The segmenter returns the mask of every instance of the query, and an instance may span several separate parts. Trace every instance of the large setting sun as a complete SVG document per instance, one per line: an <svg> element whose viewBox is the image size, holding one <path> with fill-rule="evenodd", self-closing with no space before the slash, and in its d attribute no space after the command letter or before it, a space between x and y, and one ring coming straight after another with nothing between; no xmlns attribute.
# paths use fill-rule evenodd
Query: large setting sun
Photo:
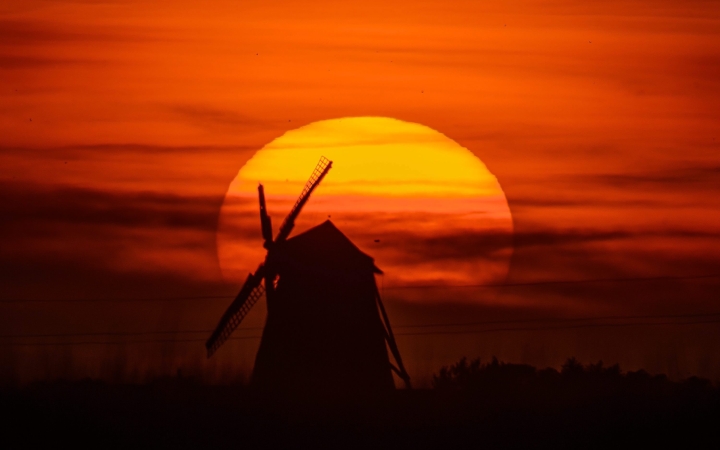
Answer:
<svg viewBox="0 0 720 450"><path fill-rule="evenodd" d="M384 284L390 286L422 285L431 283L448 285L502 282L507 273L511 251L512 219L505 196L496 178L475 155L441 133L422 125L382 117L359 117L319 121L287 132L260 149L240 170L228 189L221 212L217 239L219 259L224 277L239 282L261 262L264 254L258 215L257 185L264 184L270 213L277 228L294 203L321 155L333 160L333 167L296 221L295 235L329 218L362 250L375 258L377 264L385 273ZM474 243L468 251L457 251L458 240Z"/></svg>

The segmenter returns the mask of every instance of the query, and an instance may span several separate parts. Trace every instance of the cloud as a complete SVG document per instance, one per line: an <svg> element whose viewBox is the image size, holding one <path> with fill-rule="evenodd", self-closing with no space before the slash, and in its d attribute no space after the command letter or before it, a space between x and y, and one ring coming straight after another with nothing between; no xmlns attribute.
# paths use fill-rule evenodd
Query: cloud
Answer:
<svg viewBox="0 0 720 450"><path fill-rule="evenodd" d="M654 238L664 239L671 238L695 238L720 240L720 233L711 231L684 230L680 229L660 230L637 230L631 231L623 230L555 230L518 232L513 235L515 248L546 246L561 246L603 242L607 241Z"/></svg>
<svg viewBox="0 0 720 450"><path fill-rule="evenodd" d="M45 68L53 66L76 64L98 63L98 61L85 60L73 58L74 59L64 59L48 57L28 56L0 55L0 70L7 69L24 69Z"/></svg>
<svg viewBox="0 0 720 450"><path fill-rule="evenodd" d="M549 177L531 184L526 179L521 183L516 180L506 181L505 186L509 206L514 212L522 208L573 208L587 210L602 208L606 210L628 213L630 209L641 209L671 212L676 207L709 207L720 187L720 166L708 160L707 164L700 164L671 167L645 171L605 173L562 174Z"/></svg>
<svg viewBox="0 0 720 450"><path fill-rule="evenodd" d="M589 176L586 181L590 183L594 183L616 188L637 188L641 189L646 187L667 189L682 188L720 189L720 166L713 164L709 164L705 166L691 166L661 170L653 172L613 174L601 174Z"/></svg>
<svg viewBox="0 0 720 450"><path fill-rule="evenodd" d="M157 40L158 36L148 29L136 27L127 27L91 25L81 25L65 22L65 25L61 25L57 22L51 22L36 20L6 20L0 20L0 40L2 46L9 47L32 45L32 46L72 42L125 41L136 41Z"/></svg>
<svg viewBox="0 0 720 450"><path fill-rule="evenodd" d="M515 235L515 247L508 281L512 284L552 281L605 280L596 282L545 284L500 288L505 302L513 304L543 306L580 314L661 311L706 311L714 308L713 292L720 283L720 279L693 278L720 274L720 234L713 230L653 229L647 230L637 229L630 231L604 231L594 230L521 232ZM690 277L685 280L676 277Z"/></svg>
<svg viewBox="0 0 720 450"><path fill-rule="evenodd" d="M0 230L7 241L0 250L0 264L13 268L13 272L24 266L27 280L45 277L39 270L46 265L64 268L76 265L103 268L111 273L181 274L186 277L202 280L220 279L215 249L215 234L217 215L222 197L186 196L148 192L113 192L66 186L48 186L0 182L0 208L4 215ZM81 274L72 277L80 283Z"/></svg>
<svg viewBox="0 0 720 450"><path fill-rule="evenodd" d="M540 198L525 196L508 196L507 200L511 210L518 208L541 208L564 207L579 207L583 208L600 207L609 207L621 209L643 207L659 207L663 208L667 207L667 202L659 199L632 199L582 198L552 198L552 196L544 195Z"/></svg>
<svg viewBox="0 0 720 450"><path fill-rule="evenodd" d="M498 252L512 248L513 235L507 233L485 232L468 232L440 233L429 236L425 234L416 234L409 230L404 232L392 232L368 233L363 241L369 242L363 247L374 248L381 250L392 250L397 260L410 259L425 262L440 262L444 260L456 262L466 260L474 260L480 258L491 259ZM371 244L374 240L373 238L378 238L379 242ZM506 255L501 259L507 259Z"/></svg>
<svg viewBox="0 0 720 450"><path fill-rule="evenodd" d="M671 240L693 240L708 241L720 243L720 232L676 229L659 230L645 229L629 231L625 230L606 230L588 229L586 230L537 230L517 231L511 234L488 231L467 232L462 230L452 233L440 233L430 236L426 234L416 234L411 231L384 233L368 233L362 243L371 242L374 237L382 238L373 247L396 247L399 253L412 255L424 260L453 260L472 259L481 256L487 256L510 247L517 251L545 249L577 249L581 251L587 245L600 245L612 242L650 240L664 241Z"/></svg>
<svg viewBox="0 0 720 450"><path fill-rule="evenodd" d="M280 123L278 120L272 122L256 118L231 109L225 109L203 104L177 104L168 107L171 112L180 116L197 126L209 128L228 127L265 127L274 123Z"/></svg>
<svg viewBox="0 0 720 450"><path fill-rule="evenodd" d="M195 197L149 192L111 192L71 186L45 186L23 183L0 182L0 207L7 216L0 227L4 228L21 223L41 224L49 228L62 223L80 225L101 225L134 228L189 228L203 230L215 230L217 223L217 212L223 197Z"/></svg>
<svg viewBox="0 0 720 450"><path fill-rule="evenodd" d="M211 151L219 157L234 155L240 152L256 151L258 149L254 146L238 145L227 145L223 146L211 145L187 145L183 146L173 145L159 145L135 143L118 143L108 144L98 143L96 144L89 144L47 148L41 149L50 154L55 153L66 155L70 154L86 158L91 154L99 151L116 153L121 152L124 157L139 157L151 155L170 156L174 154L194 154ZM16 147L0 147L1 151L9 151L11 150L28 153L26 156L33 152L37 152L37 149Z"/></svg>
<svg viewBox="0 0 720 450"><path fill-rule="evenodd" d="M686 188L713 189L720 187L720 167L715 161L709 160L704 164L683 165L676 163L668 163L668 167L644 171L628 171L624 170L610 173L604 172L557 175L542 181L544 186L553 186L564 187L584 185L591 185L597 188L635 189L640 190L662 188L663 191L680 187Z"/></svg>
<svg viewBox="0 0 720 450"><path fill-rule="evenodd" d="M184 146L128 144L93 144L95 145L39 148L0 146L0 180L4 180L3 189L27 190L28 194L39 195L54 190L64 190L75 187L109 194L138 195L144 191L146 198L151 193L169 193L168 201L173 196L193 198L202 197L215 197L218 203L238 169L257 148L240 145L216 146Z"/></svg>

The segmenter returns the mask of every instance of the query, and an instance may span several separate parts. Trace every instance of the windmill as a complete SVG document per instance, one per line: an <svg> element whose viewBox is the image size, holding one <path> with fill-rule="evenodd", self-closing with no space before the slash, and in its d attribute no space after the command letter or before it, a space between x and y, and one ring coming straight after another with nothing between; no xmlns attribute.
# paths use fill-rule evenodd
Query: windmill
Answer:
<svg viewBox="0 0 720 450"><path fill-rule="evenodd" d="M322 156L274 239L270 217L267 212L263 185L258 185L261 230L267 252L264 262L260 264L254 274L249 274L237 296L227 309L206 344L208 357L212 356L231 335L258 300L265 294L267 302L267 317L250 384L265 390L291 393L300 391L329 393L356 392L376 392L395 388L391 372L396 373L409 389L409 377L403 365L375 280L375 273L383 273L375 265L373 259L361 251L341 232L329 220L299 235L289 238L296 219L312 193L332 167L332 162ZM389 362L388 347L396 364Z"/></svg>

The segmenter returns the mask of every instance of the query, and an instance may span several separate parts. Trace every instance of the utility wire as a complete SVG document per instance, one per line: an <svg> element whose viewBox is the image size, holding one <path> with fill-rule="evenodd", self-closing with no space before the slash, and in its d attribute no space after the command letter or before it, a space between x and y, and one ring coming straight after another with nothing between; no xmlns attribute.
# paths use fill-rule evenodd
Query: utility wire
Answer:
<svg viewBox="0 0 720 450"><path fill-rule="evenodd" d="M383 286L383 290L418 289L432 289L445 288L449 289L460 288L505 288L573 284L612 283L654 281L695 280L720 278L716 273L707 275L675 276L634 277L626 278L606 278L571 280L554 280L530 282L503 283L491 284L469 284L457 285L439 284ZM125 297L105 298L82 298L48 299L39 298L31 299L0 299L0 304L7 303L54 303L95 302L99 303L110 302L152 302L194 300L223 300L234 299L236 295L226 295L222 296L193 296L171 297L144 297L138 298Z"/></svg>
<svg viewBox="0 0 720 450"><path fill-rule="evenodd" d="M29 299L4 299L0 300L0 304L7 303L70 303L83 302L88 303L123 302L154 302L171 301L194 300L221 300L234 299L236 295L227 295L223 296L195 296L173 297L142 297L138 298L128 297L102 298L76 298L54 299L45 299L41 298Z"/></svg>
<svg viewBox="0 0 720 450"><path fill-rule="evenodd" d="M148 339L146 340L114 341L92 341L52 342L31 343L23 342L12 342L0 345L21 346L53 346L57 345L61 346L82 345L112 345L146 343L180 343L205 342L207 339L180 339L176 340L170 339ZM232 337L227 340L261 339L261 336L245 336L243 337Z"/></svg>
<svg viewBox="0 0 720 450"><path fill-rule="evenodd" d="M556 326L522 327L512 327L475 330L420 331L416 332L403 332L395 333L396 336L450 335L463 334L479 334L497 332L540 331L571 329L610 327L649 326L666 325L699 325L720 323L720 319L713 320L688 321L642 322L608 323L556 325ZM104 345L134 344L143 343L177 343L206 342L205 338L195 338L193 339L155 339L120 341L82 341L60 342L7 342L0 345L21 346L31 346ZM260 335L232 337L228 340L237 340L260 339ZM13 336L19 338L27 338L32 336ZM75 337L84 336L78 333Z"/></svg>
<svg viewBox="0 0 720 450"><path fill-rule="evenodd" d="M709 321L683 322L653 322L631 323L601 324L565 325L566 326L544 327L506 328L487 329L483 330L451 331L438 331L406 333L395 333L395 336L441 335L468 334L479 334L495 332L528 331L548 331L566 329L607 327L642 326L661 325L690 325L711 324L720 323L720 320L713 320ZM149 339L147 340L115 341L90 341L29 343L23 342L11 342L4 345L19 346L61 346L84 345L119 345L149 343L190 343L195 342L199 343L207 341L204 339L185 339L173 340ZM259 339L262 337L258 335L252 336L231 337L227 340L238 340Z"/></svg>
<svg viewBox="0 0 720 450"><path fill-rule="evenodd" d="M607 323L551 326L541 327L499 328L479 330L463 330L441 331L402 333L397 333L396 335L408 336L429 335L458 334L478 334L494 332L519 331L540 331L585 328L612 327L644 326L655 325L688 325L709 324L720 323L720 320L699 321L689 322L679 322L675 321L669 322L645 322L623 323Z"/></svg>
<svg viewBox="0 0 720 450"><path fill-rule="evenodd" d="M394 329L417 328L428 328L474 326L504 324L543 322L574 322L587 321L626 320L648 319L695 318L716 317L720 316L720 311L711 313L679 314L651 315L613 316L605 316L570 318L565 317L559 318L545 318L510 320L468 322L446 323L437 323L395 326ZM92 336L142 336L164 334L194 334L211 333L214 329L202 329L198 330L174 330L127 332L103 332L69 333L25 334L16 334L0 335L0 338L10 339L19 338L77 337ZM236 331L261 331L264 327L241 327Z"/></svg>
<svg viewBox="0 0 720 450"><path fill-rule="evenodd" d="M625 320L648 319L688 318L711 317L715 317L720 316L720 312L714 312L712 313L680 314L668 315L645 315L623 316L604 316L592 317L570 318L543 318L529 319L507 320L471 322L447 323L423 324L419 325L407 325L395 327L396 328L410 328L433 327L460 326L492 325L499 324L527 323L536 322L568 322L591 321L596 320L600 321L605 320Z"/></svg>
<svg viewBox="0 0 720 450"><path fill-rule="evenodd" d="M25 338L40 338L63 337L103 336L141 336L167 334L191 334L210 333L214 330L185 330L169 331L154 331L132 332L100 332L78 333L58 333L46 334L0 335L0 338L4 339ZM253 327L251 328L243 328L237 329L238 331L245 330L261 330L263 327Z"/></svg>
<svg viewBox="0 0 720 450"><path fill-rule="evenodd" d="M509 324L518 324L544 322L573 322L619 320L658 319L690 319L720 317L720 311L710 313L680 314L650 315L614 316L606 316L571 318L546 318L490 321L446 323L438 323L407 325L399 325L392 328L396 329L454 327ZM103 332L69 333L25 334L14 334L0 335L1 339L30 338L82 337L91 336L143 336L167 334L199 334L212 333L214 329L200 329L198 330L174 330L127 332ZM264 327L242 327L235 331L259 331ZM662 324L675 323L686 323L684 322L666 322Z"/></svg>
<svg viewBox="0 0 720 450"><path fill-rule="evenodd" d="M695 275L691 276L666 276L644 277L614 278L581 279L579 280L558 280L527 282L506 283L488 284L440 285L419 285L389 286L383 288L387 290L404 289L420 289L443 288L493 288L512 287L535 286L570 284L599 283L614 282L664 281L720 278L720 275Z"/></svg>

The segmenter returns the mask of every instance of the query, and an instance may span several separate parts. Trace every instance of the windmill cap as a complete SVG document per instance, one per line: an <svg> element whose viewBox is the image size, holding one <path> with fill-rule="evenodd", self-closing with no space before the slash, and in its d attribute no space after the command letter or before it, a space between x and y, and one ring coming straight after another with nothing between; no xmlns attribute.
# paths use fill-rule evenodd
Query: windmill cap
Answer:
<svg viewBox="0 0 720 450"><path fill-rule="evenodd" d="M374 265L374 259L362 251L329 220L287 240L276 249L279 261L288 262L297 267L305 267L312 269L330 270L334 272L348 272L369 271L379 274L384 273Z"/></svg>

